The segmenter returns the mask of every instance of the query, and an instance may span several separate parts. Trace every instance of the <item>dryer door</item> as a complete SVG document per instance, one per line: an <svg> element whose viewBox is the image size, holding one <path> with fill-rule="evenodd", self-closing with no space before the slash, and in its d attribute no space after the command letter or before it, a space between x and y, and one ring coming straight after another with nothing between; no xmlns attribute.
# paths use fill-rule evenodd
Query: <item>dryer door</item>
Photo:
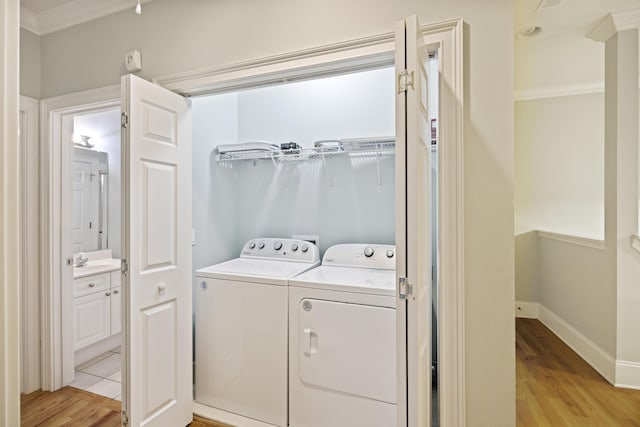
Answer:
<svg viewBox="0 0 640 427"><path fill-rule="evenodd" d="M298 327L299 341L300 379L306 384L389 403L396 403L396 387L395 310L390 308L304 298L299 304L299 323Z"/></svg>

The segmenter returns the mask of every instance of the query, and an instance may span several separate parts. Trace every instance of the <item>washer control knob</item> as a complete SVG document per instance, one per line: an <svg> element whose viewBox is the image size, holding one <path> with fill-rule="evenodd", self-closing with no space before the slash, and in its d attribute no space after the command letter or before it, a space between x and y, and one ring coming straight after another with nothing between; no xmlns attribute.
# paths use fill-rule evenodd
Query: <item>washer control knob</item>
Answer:
<svg viewBox="0 0 640 427"><path fill-rule="evenodd" d="M283 246L281 242L277 241L276 241L273 246L273 248L277 251L279 251L282 247Z"/></svg>
<svg viewBox="0 0 640 427"><path fill-rule="evenodd" d="M294 243L291 246L291 250L295 252L296 251L298 250L298 244Z"/></svg>
<svg viewBox="0 0 640 427"><path fill-rule="evenodd" d="M249 246L250 249L254 249L256 245L255 242L251 241L248 246Z"/></svg>
<svg viewBox="0 0 640 427"><path fill-rule="evenodd" d="M364 255L367 257L372 257L374 253L374 249L370 247L366 247L364 250Z"/></svg>
<svg viewBox="0 0 640 427"><path fill-rule="evenodd" d="M261 241L260 243L259 241L258 247L259 249L263 249L265 247L265 243Z"/></svg>
<svg viewBox="0 0 640 427"><path fill-rule="evenodd" d="M301 250L304 254L305 253L308 251L309 247L307 244L303 244L301 248Z"/></svg>
<svg viewBox="0 0 640 427"><path fill-rule="evenodd" d="M386 254L387 258L393 258L394 254L394 251L390 249L386 251Z"/></svg>

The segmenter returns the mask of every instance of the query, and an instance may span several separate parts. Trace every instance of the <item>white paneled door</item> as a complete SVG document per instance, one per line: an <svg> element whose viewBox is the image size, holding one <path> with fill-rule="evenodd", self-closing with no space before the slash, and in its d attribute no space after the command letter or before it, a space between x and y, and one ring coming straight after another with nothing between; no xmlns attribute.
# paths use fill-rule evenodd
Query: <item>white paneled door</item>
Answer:
<svg viewBox="0 0 640 427"><path fill-rule="evenodd" d="M398 427L426 427L431 425L431 351L430 347L431 313L430 289L432 276L430 182L430 140L427 107L427 81L425 64L428 59L428 51L421 38L417 18L413 16L399 22L396 31L396 69L397 73L396 128L397 148L396 159L397 227L396 231L398 291L397 301L398 355Z"/></svg>
<svg viewBox="0 0 640 427"><path fill-rule="evenodd" d="M98 192L98 164L97 159L93 159L83 157L74 159L73 164L73 209L72 234L73 254L87 250L95 250L98 246L98 225L96 220L98 212L97 206L98 204L97 196Z"/></svg>
<svg viewBox="0 0 640 427"><path fill-rule="evenodd" d="M185 426L192 421L192 339L191 316L192 312L191 285L191 122L189 102L185 98L135 76L130 75L122 77L123 132L123 203L124 221L123 234L124 258L128 266L122 281L125 325L124 352L123 422L133 426Z"/></svg>

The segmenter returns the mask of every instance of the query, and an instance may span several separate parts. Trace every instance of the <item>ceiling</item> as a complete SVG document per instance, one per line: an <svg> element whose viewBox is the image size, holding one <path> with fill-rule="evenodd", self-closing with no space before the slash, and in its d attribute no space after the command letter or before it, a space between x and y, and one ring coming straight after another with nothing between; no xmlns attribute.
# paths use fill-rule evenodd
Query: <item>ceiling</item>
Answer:
<svg viewBox="0 0 640 427"><path fill-rule="evenodd" d="M640 0L515 0L515 21L514 26L516 31L529 26L540 26L543 30L538 38L542 39L552 37L579 36L586 37L609 13L618 12L640 7Z"/></svg>
<svg viewBox="0 0 640 427"><path fill-rule="evenodd" d="M133 13L138 0L21 0L21 26L39 35L46 34L86 22L124 10L129 9ZM141 0L145 3L152 0Z"/></svg>
<svg viewBox="0 0 640 427"><path fill-rule="evenodd" d="M600 91L604 83L604 44L590 39L589 35L609 14L640 8L640 0L515 0L514 21L514 32L537 25L543 29L536 37L515 40L515 82L516 98L534 97L544 94L551 96L565 92L578 92Z"/></svg>

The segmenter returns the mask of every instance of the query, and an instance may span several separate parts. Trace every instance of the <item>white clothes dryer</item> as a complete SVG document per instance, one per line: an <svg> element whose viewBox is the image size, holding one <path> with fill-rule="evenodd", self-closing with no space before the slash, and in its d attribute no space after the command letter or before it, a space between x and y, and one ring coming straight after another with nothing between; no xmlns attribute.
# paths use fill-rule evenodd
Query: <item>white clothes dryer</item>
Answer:
<svg viewBox="0 0 640 427"><path fill-rule="evenodd" d="M201 269L196 272L195 317L196 338L195 401L214 409L218 412L204 414L235 425L258 425L287 426L287 393L288 279L319 265L319 252L315 245L305 241L289 239L259 238L245 243L239 258Z"/></svg>
<svg viewBox="0 0 640 427"><path fill-rule="evenodd" d="M297 276L289 281L289 392L290 396L289 421L291 427L352 427L356 426L379 427L396 427L396 324L395 301L395 247L389 245L344 244L331 247L326 251L321 266Z"/></svg>

